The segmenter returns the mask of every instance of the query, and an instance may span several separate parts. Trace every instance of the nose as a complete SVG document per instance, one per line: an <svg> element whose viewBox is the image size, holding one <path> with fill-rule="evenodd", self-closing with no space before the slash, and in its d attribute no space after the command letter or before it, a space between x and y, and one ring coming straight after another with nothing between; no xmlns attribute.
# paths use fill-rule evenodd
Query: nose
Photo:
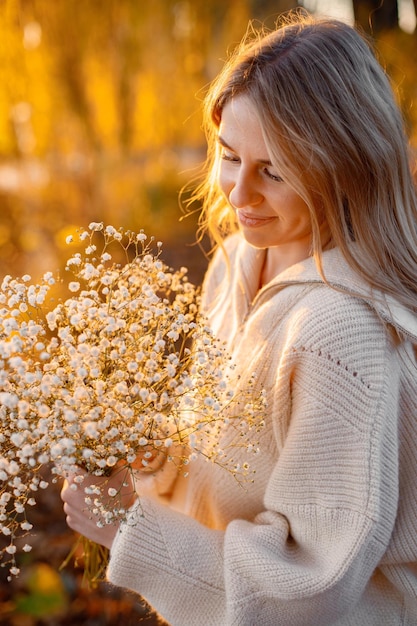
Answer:
<svg viewBox="0 0 417 626"><path fill-rule="evenodd" d="M232 182L228 197L231 205L236 209L242 209L249 206L254 206L259 204L263 201L263 196L259 189L255 174L245 171L245 169L241 167L236 179Z"/></svg>

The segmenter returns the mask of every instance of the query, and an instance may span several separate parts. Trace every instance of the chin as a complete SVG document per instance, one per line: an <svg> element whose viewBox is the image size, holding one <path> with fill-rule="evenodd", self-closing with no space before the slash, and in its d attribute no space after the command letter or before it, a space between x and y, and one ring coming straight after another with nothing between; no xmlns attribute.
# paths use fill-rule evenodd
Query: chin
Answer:
<svg viewBox="0 0 417 626"><path fill-rule="evenodd" d="M257 237L256 233L246 231L241 228L240 231L242 236L248 244L255 248L260 249L266 249L278 245L278 244L270 242L266 240L265 236L261 236L260 233Z"/></svg>

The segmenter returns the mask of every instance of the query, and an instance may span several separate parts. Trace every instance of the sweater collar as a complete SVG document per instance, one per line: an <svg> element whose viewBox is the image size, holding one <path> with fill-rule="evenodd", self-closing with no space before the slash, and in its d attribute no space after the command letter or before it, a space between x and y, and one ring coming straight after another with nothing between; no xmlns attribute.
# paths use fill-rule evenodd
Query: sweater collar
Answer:
<svg viewBox="0 0 417 626"><path fill-rule="evenodd" d="M379 291L373 290L367 282L349 266L339 249L335 248L324 252L322 256L323 271L327 282L330 286L364 300L374 309L381 318L417 343L417 316L394 298ZM311 257L290 267L276 277L258 293L257 299L272 288L279 289L292 284L324 284L324 281L317 268L314 259ZM255 249L244 241L244 250L241 259L242 280L245 286L246 293L250 296L254 288L254 277L259 275L262 267L265 251Z"/></svg>

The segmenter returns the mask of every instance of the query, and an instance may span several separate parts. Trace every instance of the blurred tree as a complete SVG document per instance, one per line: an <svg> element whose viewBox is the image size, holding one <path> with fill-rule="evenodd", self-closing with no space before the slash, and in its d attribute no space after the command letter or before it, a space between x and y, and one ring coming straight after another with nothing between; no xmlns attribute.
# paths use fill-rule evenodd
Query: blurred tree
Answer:
<svg viewBox="0 0 417 626"><path fill-rule="evenodd" d="M3 0L0 4L0 73L0 192L4 197L0 223L0 265L3 273L21 274L30 268L38 274L60 263L66 235L73 226L101 219L116 226L145 230L173 247L180 238L194 239L195 219L179 223L178 191L205 158L205 143L201 127L201 102L205 86L218 72L229 49L238 43L251 17L261 21L267 16L292 7L295 3L282 0L278 3L243 0L155 0L151 4L129 0L87 0L80 11L79 0Z"/></svg>
<svg viewBox="0 0 417 626"><path fill-rule="evenodd" d="M200 106L205 87L221 68L225 55L240 41L250 18L272 27L280 14L298 6L297 0L172 0L155 0L151 3L128 0L89 0L80 5L78 0L3 0L0 4L0 26L2 34L0 45L0 186L3 210L0 214L0 268L6 272L23 274L29 266L39 273L58 264L65 248L64 242L69 229L98 219L135 229L143 228L173 248L178 240L194 240L195 218L179 222L178 192L184 183L191 179L205 157L205 143L201 128ZM380 0L354 0L358 19L366 28L370 11L379 21L376 25L397 23L392 11L396 4L386 0L378 11ZM414 71L409 60L402 56L399 67L411 80L398 79L406 96L414 98ZM410 120L414 123L412 109L408 107Z"/></svg>
<svg viewBox="0 0 417 626"><path fill-rule="evenodd" d="M278 16L298 7L303 4L297 0L250 0L249 4L250 6L251 15L255 16L262 21L268 24L271 20L275 22Z"/></svg>
<svg viewBox="0 0 417 626"><path fill-rule="evenodd" d="M364 31L376 36L383 31L398 28L398 20L399 16L397 0L353 0L353 5L355 20L363 29Z"/></svg>

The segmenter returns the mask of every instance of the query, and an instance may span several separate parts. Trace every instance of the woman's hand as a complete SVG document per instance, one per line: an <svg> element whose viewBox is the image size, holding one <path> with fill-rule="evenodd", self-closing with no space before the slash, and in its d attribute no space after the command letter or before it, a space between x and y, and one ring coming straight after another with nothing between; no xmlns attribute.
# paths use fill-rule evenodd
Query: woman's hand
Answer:
<svg viewBox="0 0 417 626"><path fill-rule="evenodd" d="M106 510L122 507L126 509L132 505L136 495L131 473L126 467L117 467L110 477L99 477L93 476L81 469L76 475L68 476L64 483L61 493L61 497L64 503L64 511L66 515L66 522L71 529L83 535L89 539L110 549L121 522L116 522L101 524L99 515L93 513L94 505L86 503L86 498L98 499ZM99 487L101 495L87 495L85 489L94 486ZM83 478L80 484L78 476Z"/></svg>

